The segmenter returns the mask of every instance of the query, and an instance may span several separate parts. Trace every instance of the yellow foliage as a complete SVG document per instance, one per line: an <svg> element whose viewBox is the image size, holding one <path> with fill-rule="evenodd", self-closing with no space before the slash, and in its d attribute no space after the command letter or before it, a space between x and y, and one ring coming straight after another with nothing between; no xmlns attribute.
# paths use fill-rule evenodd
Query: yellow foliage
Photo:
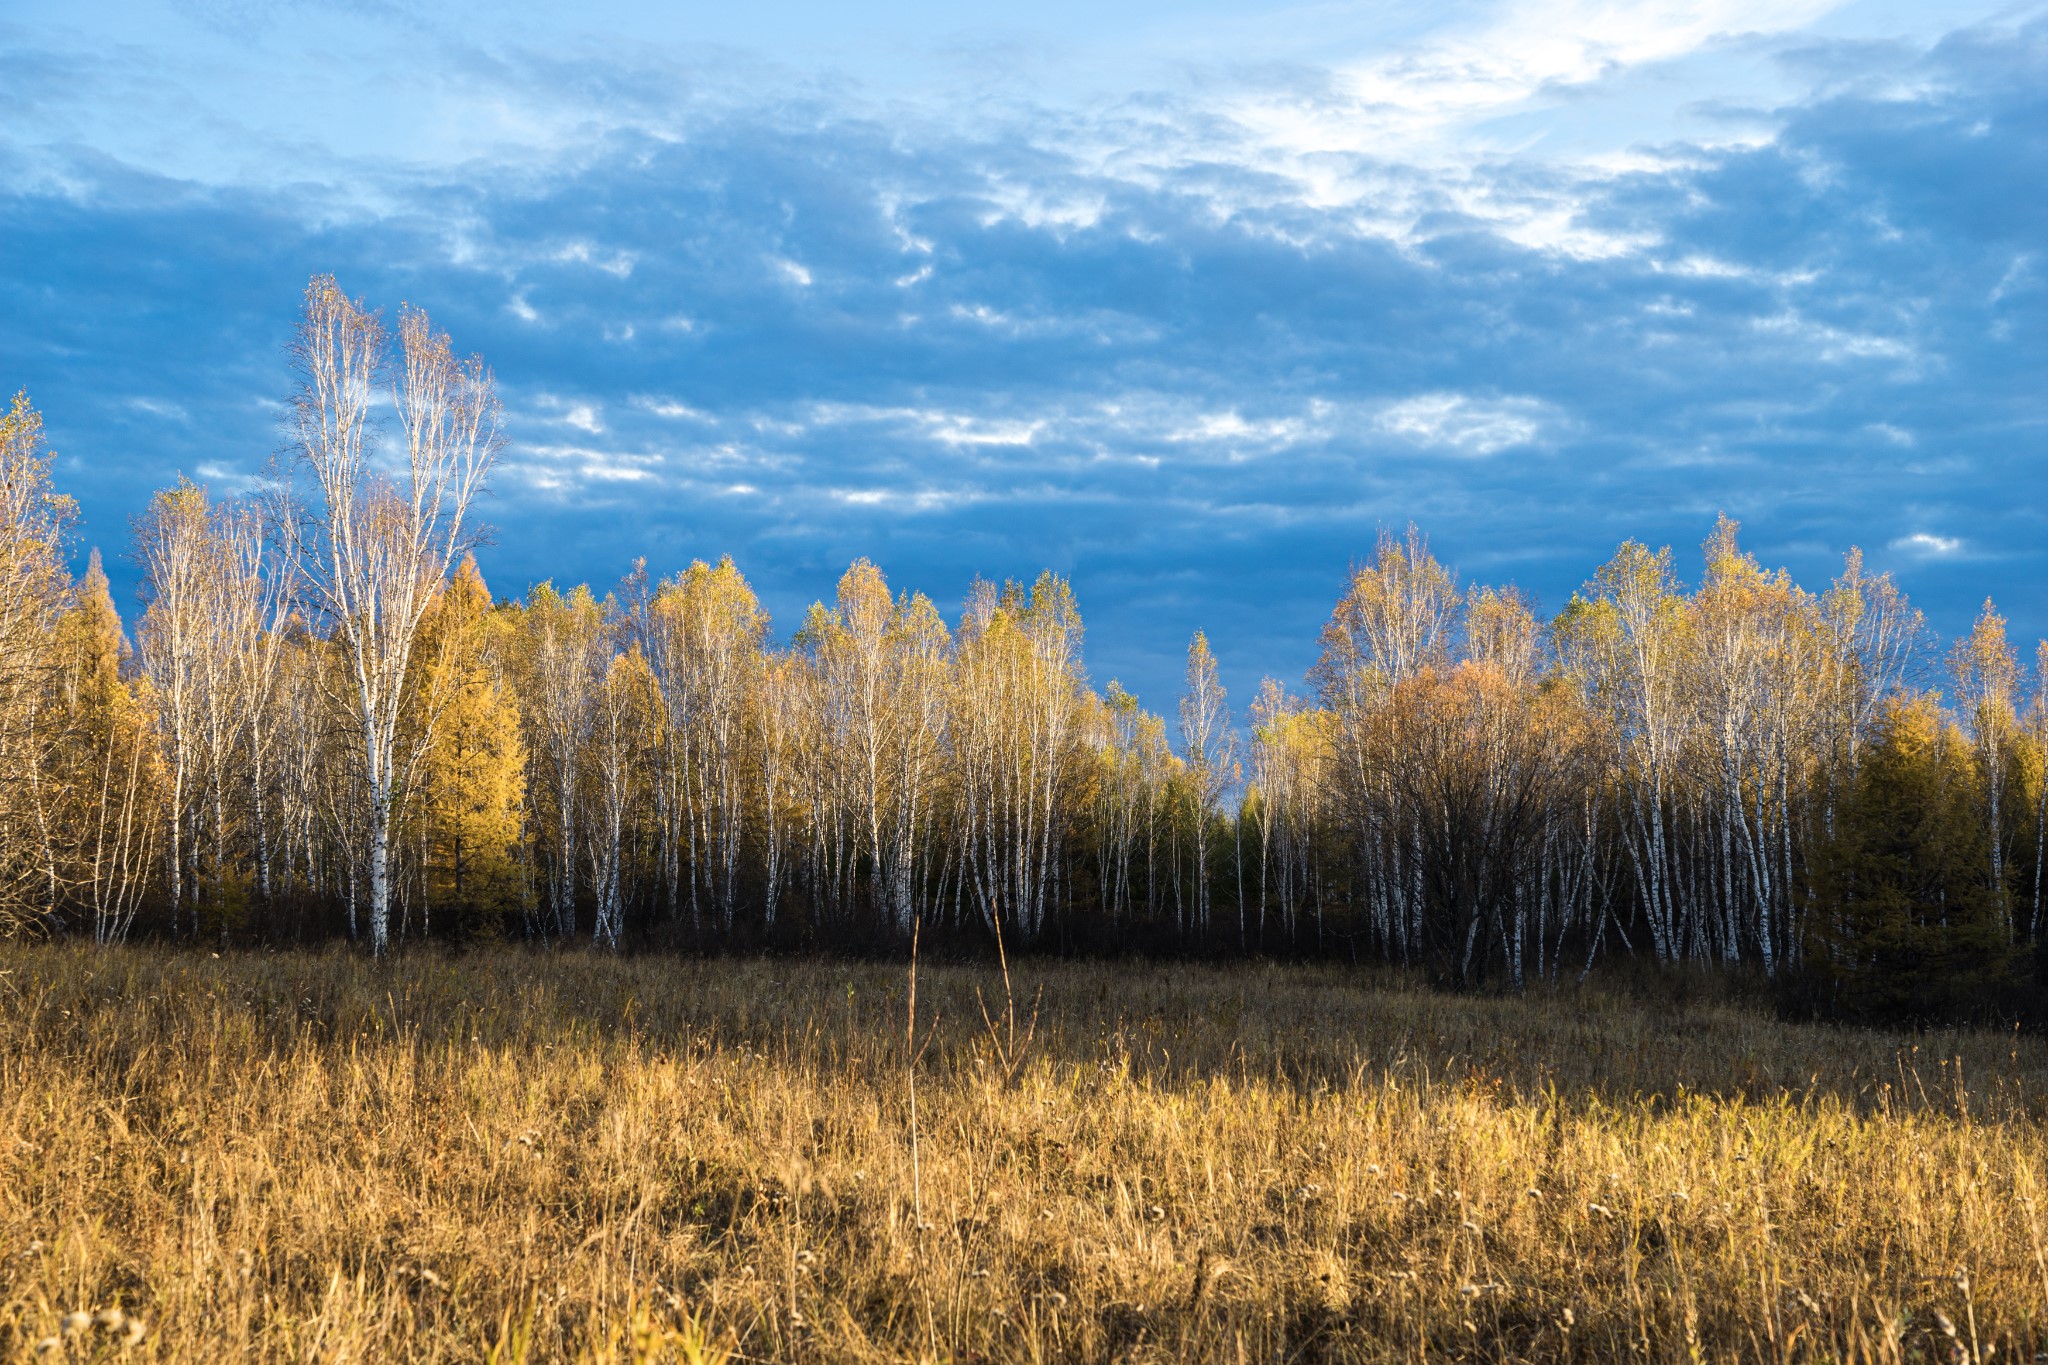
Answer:
<svg viewBox="0 0 2048 1365"><path fill-rule="evenodd" d="M455 929L462 937L489 933L506 912L519 906L522 885L517 859L524 832L526 758L517 701L492 648L493 619L489 594L472 558L465 558L437 605L430 627L434 660L427 689L434 725L423 786L423 815L426 837L426 892L430 915L438 908L455 916Z"/></svg>

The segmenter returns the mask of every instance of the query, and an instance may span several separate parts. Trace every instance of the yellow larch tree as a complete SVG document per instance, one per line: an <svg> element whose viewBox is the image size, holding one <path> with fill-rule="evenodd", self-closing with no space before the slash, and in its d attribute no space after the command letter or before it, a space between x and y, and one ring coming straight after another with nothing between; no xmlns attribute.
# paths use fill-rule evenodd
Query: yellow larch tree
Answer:
<svg viewBox="0 0 2048 1365"><path fill-rule="evenodd" d="M526 757L517 701L495 645L498 624L488 591L472 557L465 557L435 607L430 626L432 661L425 702L435 713L420 786L425 899L430 917L438 908L448 929L459 937L489 935L520 902L522 885L517 859L524 835Z"/></svg>
<svg viewBox="0 0 2048 1365"><path fill-rule="evenodd" d="M52 834L60 841L70 897L89 919L94 941L104 944L125 940L150 879L161 771L144 678L136 678L133 688L121 675L128 649L97 550L54 634L59 667L53 722L65 739L42 795L50 802Z"/></svg>

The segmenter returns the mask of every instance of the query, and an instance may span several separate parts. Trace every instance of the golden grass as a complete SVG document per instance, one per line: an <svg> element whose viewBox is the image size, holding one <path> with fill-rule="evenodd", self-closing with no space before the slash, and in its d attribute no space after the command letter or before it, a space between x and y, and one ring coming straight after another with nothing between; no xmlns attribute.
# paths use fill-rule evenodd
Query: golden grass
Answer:
<svg viewBox="0 0 2048 1365"><path fill-rule="evenodd" d="M985 970L925 967L919 1005L940 1022L917 1072L919 1217L913 1200L901 967L492 953L372 963L344 955L248 956L0 947L0 1358L51 1360L836 1360L1931 1359L2029 1359L2048 1344L2048 1046L2000 1033L1893 1036L1783 1025L1723 1006L1649 1008L1593 993L1521 999L1455 999L1326 969L1039 965L1020 973L1021 994L1046 991L1036 1046L1007 1086L974 996L1001 985ZM117 1308L148 1324L139 1344L112 1326L65 1317Z"/></svg>

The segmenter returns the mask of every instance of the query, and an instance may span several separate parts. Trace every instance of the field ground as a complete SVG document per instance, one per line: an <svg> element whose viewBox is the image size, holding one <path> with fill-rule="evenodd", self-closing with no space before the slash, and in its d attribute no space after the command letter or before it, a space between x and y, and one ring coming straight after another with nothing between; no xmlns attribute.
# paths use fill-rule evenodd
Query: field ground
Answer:
<svg viewBox="0 0 2048 1365"><path fill-rule="evenodd" d="M993 971L928 965L918 976L920 1016L938 1025L916 1068L913 1145L902 966L489 953L397 959L0 946L0 1357L9 1360L774 1360L1987 1359L2032 1360L2048 1339L2048 1045L2005 1033L1886 1035L1784 1025L1737 1007L1578 993L1520 999L1451 998L1333 969L1034 964L1019 972L1019 1039L1042 984L1039 1030L1012 1076L975 1000L1002 993ZM143 1324L126 1328L65 1317L110 1308Z"/></svg>

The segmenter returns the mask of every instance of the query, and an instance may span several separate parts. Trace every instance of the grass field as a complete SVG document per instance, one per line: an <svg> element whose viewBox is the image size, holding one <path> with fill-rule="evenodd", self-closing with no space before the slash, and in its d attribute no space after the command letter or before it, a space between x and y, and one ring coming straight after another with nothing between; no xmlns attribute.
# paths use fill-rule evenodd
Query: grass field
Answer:
<svg viewBox="0 0 2048 1365"><path fill-rule="evenodd" d="M1001 1012L1001 979L988 970L927 966L918 974L921 1061L909 1068L901 966L484 953L372 963L342 955L253 955L0 947L0 1358L11 1360L752 1360L2033 1359L2048 1338L2048 1046L1997 1033L1901 1036L1788 1026L1731 1006L1586 993L1519 999L1452 998L1328 969L1036 964L1019 972L1017 1045L988 1032L975 992ZM1043 986L1037 1036L1023 1048L1031 997Z"/></svg>

